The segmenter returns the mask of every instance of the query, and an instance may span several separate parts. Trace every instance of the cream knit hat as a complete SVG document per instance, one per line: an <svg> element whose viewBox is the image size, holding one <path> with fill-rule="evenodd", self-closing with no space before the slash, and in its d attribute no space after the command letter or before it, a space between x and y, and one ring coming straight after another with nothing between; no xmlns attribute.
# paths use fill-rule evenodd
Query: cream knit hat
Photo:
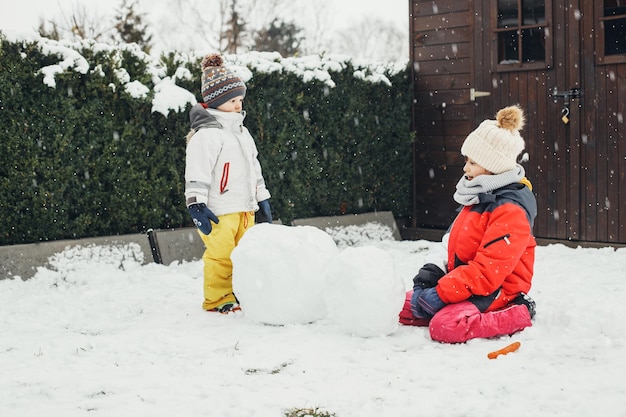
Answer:
<svg viewBox="0 0 626 417"><path fill-rule="evenodd" d="M514 169L517 164L517 158L524 148L524 141L518 132L523 128L525 121L523 110L519 106L515 105L500 109L496 116L496 120L485 120L472 132L466 138L461 148L461 154L471 159L493 174L499 174Z"/></svg>

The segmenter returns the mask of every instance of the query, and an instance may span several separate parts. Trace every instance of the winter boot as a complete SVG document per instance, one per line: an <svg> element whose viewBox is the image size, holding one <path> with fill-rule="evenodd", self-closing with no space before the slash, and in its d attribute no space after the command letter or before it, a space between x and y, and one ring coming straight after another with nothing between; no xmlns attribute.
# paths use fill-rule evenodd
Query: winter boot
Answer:
<svg viewBox="0 0 626 417"><path fill-rule="evenodd" d="M520 292L520 293L516 298L512 300L512 304L524 305L527 307L530 314L531 319L534 318L536 311L536 304L534 300L524 292Z"/></svg>

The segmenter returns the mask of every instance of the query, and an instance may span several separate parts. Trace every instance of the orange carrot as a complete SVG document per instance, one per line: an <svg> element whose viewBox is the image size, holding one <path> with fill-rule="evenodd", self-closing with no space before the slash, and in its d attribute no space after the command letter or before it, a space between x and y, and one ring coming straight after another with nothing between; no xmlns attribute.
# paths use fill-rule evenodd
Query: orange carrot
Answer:
<svg viewBox="0 0 626 417"><path fill-rule="evenodd" d="M517 351L521 345L521 343L519 342L515 342L501 349L491 352L487 355L489 359L494 359L498 357L500 355L505 355L509 353Z"/></svg>

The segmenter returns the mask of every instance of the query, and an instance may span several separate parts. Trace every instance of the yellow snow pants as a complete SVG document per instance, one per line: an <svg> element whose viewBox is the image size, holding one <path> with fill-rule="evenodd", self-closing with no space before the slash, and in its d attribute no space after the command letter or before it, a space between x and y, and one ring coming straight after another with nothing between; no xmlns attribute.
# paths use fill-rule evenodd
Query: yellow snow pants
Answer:
<svg viewBox="0 0 626 417"><path fill-rule="evenodd" d="M211 310L223 304L236 301L232 286L232 262L230 258L231 253L247 230L254 225L254 212L239 212L218 216L219 224L213 224L212 231L208 236L197 230L205 246L205 250L203 254L204 272L204 296L203 309Z"/></svg>

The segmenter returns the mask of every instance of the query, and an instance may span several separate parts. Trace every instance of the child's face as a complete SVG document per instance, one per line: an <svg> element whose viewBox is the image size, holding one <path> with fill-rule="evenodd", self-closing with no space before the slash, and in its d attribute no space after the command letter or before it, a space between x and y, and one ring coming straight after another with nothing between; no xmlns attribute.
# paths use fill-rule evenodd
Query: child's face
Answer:
<svg viewBox="0 0 626 417"><path fill-rule="evenodd" d="M466 179L471 180L481 175L491 175L492 173L488 171L470 158L466 156L465 161L466 161L463 170L465 174Z"/></svg>
<svg viewBox="0 0 626 417"><path fill-rule="evenodd" d="M242 110L244 97L242 96L238 96L224 103L217 107L218 110L225 112L236 112L240 113Z"/></svg>

